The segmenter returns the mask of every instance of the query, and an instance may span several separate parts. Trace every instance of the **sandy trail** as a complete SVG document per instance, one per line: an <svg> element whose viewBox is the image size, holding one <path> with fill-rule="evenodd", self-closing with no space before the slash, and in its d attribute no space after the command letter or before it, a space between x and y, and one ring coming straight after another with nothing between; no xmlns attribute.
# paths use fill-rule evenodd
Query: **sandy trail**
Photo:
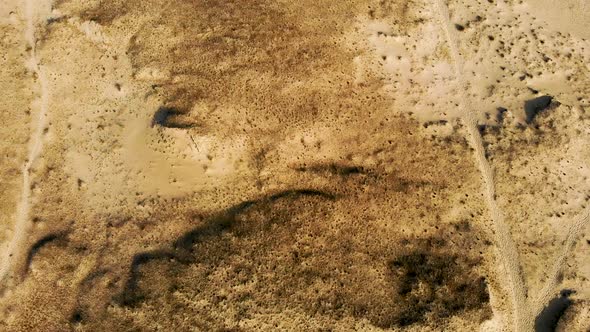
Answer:
<svg viewBox="0 0 590 332"><path fill-rule="evenodd" d="M532 319L530 314L527 310L526 289L520 271L520 264L517 249L508 226L505 222L503 214L495 199L495 189L493 172L486 157L481 135L477 127L477 120L472 112L474 106L465 92L467 86L463 78L462 57L457 48L458 42L450 21L448 7L443 0L436 0L436 5L439 16L439 20L445 35L450 52L455 74L455 78L458 82L460 87L459 91L461 100L460 106L461 110L461 118L469 133L469 141L474 150L474 156L484 181L483 188L486 204L490 212L494 230L494 239L496 243L498 252L498 258L502 265L506 274L506 290L511 296L514 318L514 331L521 331L532 329Z"/></svg>
<svg viewBox="0 0 590 332"><path fill-rule="evenodd" d="M35 163L41 155L43 148L43 141L44 131L47 126L49 95L48 81L38 58L36 48L37 40L35 35L39 18L45 16L42 10L51 8L51 1L48 1L24 0L23 5L25 13L25 26L24 37L30 49L26 65L34 73L36 82L39 86L39 97L32 103L38 103L38 111L34 129L31 133L29 141L29 150L26 161L22 169L22 187L21 196L17 206L13 235L6 250L3 250L0 262L0 280L4 280L9 274L22 255L22 246L26 239L29 230L31 226L30 215L32 193L31 188L33 182L33 178L32 170Z"/></svg>
<svg viewBox="0 0 590 332"><path fill-rule="evenodd" d="M553 261L555 262L549 274L550 278L546 281L544 286L532 304L533 315L538 315L552 298L556 296L555 291L559 283L562 270L576 243L584 229L590 222L590 207L587 207L574 221L570 227L563 243L562 250L558 253Z"/></svg>

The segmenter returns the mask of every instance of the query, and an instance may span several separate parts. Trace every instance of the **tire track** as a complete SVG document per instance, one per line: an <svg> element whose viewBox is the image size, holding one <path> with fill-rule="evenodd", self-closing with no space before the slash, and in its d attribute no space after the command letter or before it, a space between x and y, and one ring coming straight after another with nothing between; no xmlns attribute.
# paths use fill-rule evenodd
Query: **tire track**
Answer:
<svg viewBox="0 0 590 332"><path fill-rule="evenodd" d="M535 318L541 312L550 300L555 297L555 290L560 282L562 270L579 237L582 232L590 223L590 206L588 206L583 213L578 216L570 227L566 237L561 251L554 260L555 262L552 268L551 267L550 278L545 283L539 294L535 299L532 305L532 313Z"/></svg>
<svg viewBox="0 0 590 332"><path fill-rule="evenodd" d="M49 92L48 81L38 58L36 48L37 40L36 35L38 19L44 16L42 10L51 8L51 1L40 2L35 0L24 0L23 5L25 13L25 27L24 36L29 48L29 57L26 62L27 68L34 73L36 82L39 86L39 97L33 103L38 102L38 115L36 119L35 128L29 139L29 150L26 161L22 169L22 187L21 196L17 206L13 235L7 247L2 253L0 264L0 281L5 281L6 277L11 277L11 271L23 255L22 246L26 241L27 235L31 226L30 215L32 192L31 188L33 167L35 163L41 155L43 147L43 141L44 131L47 125L48 115Z"/></svg>
<svg viewBox="0 0 590 332"><path fill-rule="evenodd" d="M448 8L444 0L436 0L436 7L441 25L451 54L456 80L459 85L461 115L461 119L466 127L469 135L469 141L474 150L474 156L484 182L483 194L492 220L498 257L504 269L507 294L511 296L512 307L514 315L514 331L527 331L532 329L533 320L527 309L526 288L521 273L520 262L517 249L511 235L509 227L505 222L503 213L497 203L494 182L493 171L486 157L481 135L477 126L477 119L471 111L475 109L465 91L468 85L463 80L462 57L457 49L458 41L452 29Z"/></svg>

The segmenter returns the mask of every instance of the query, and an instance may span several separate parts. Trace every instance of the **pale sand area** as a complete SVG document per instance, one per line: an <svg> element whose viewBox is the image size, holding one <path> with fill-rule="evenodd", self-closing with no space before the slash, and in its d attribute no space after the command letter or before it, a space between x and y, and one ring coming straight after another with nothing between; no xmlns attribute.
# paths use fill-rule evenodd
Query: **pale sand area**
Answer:
<svg viewBox="0 0 590 332"><path fill-rule="evenodd" d="M1 173L0 330L13 331L450 331L587 331L590 327L590 236L589 232L590 52L587 27L590 10L584 1L441 1L166 1L7 1L0 3L2 112Z"/></svg>

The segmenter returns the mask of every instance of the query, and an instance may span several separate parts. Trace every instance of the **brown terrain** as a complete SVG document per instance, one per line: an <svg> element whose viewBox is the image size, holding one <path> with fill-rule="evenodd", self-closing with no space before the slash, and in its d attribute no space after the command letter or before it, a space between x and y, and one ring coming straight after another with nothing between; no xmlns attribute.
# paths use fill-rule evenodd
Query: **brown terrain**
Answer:
<svg viewBox="0 0 590 332"><path fill-rule="evenodd" d="M2 92L0 146L0 331L590 331L590 24L590 4L583 0L552 1L548 0L314 0L3 0L0 4L0 86Z"/></svg>

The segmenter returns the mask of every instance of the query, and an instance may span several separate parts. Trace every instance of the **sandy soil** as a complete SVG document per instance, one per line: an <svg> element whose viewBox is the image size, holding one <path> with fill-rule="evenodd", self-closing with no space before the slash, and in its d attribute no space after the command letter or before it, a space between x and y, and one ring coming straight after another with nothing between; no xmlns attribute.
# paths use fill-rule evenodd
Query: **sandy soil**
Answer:
<svg viewBox="0 0 590 332"><path fill-rule="evenodd" d="M585 23L590 19L590 5L581 0L562 1L354 0L349 1L223 0L6 0L0 4L2 114L0 180L0 331L590 331L590 151L590 35Z"/></svg>

